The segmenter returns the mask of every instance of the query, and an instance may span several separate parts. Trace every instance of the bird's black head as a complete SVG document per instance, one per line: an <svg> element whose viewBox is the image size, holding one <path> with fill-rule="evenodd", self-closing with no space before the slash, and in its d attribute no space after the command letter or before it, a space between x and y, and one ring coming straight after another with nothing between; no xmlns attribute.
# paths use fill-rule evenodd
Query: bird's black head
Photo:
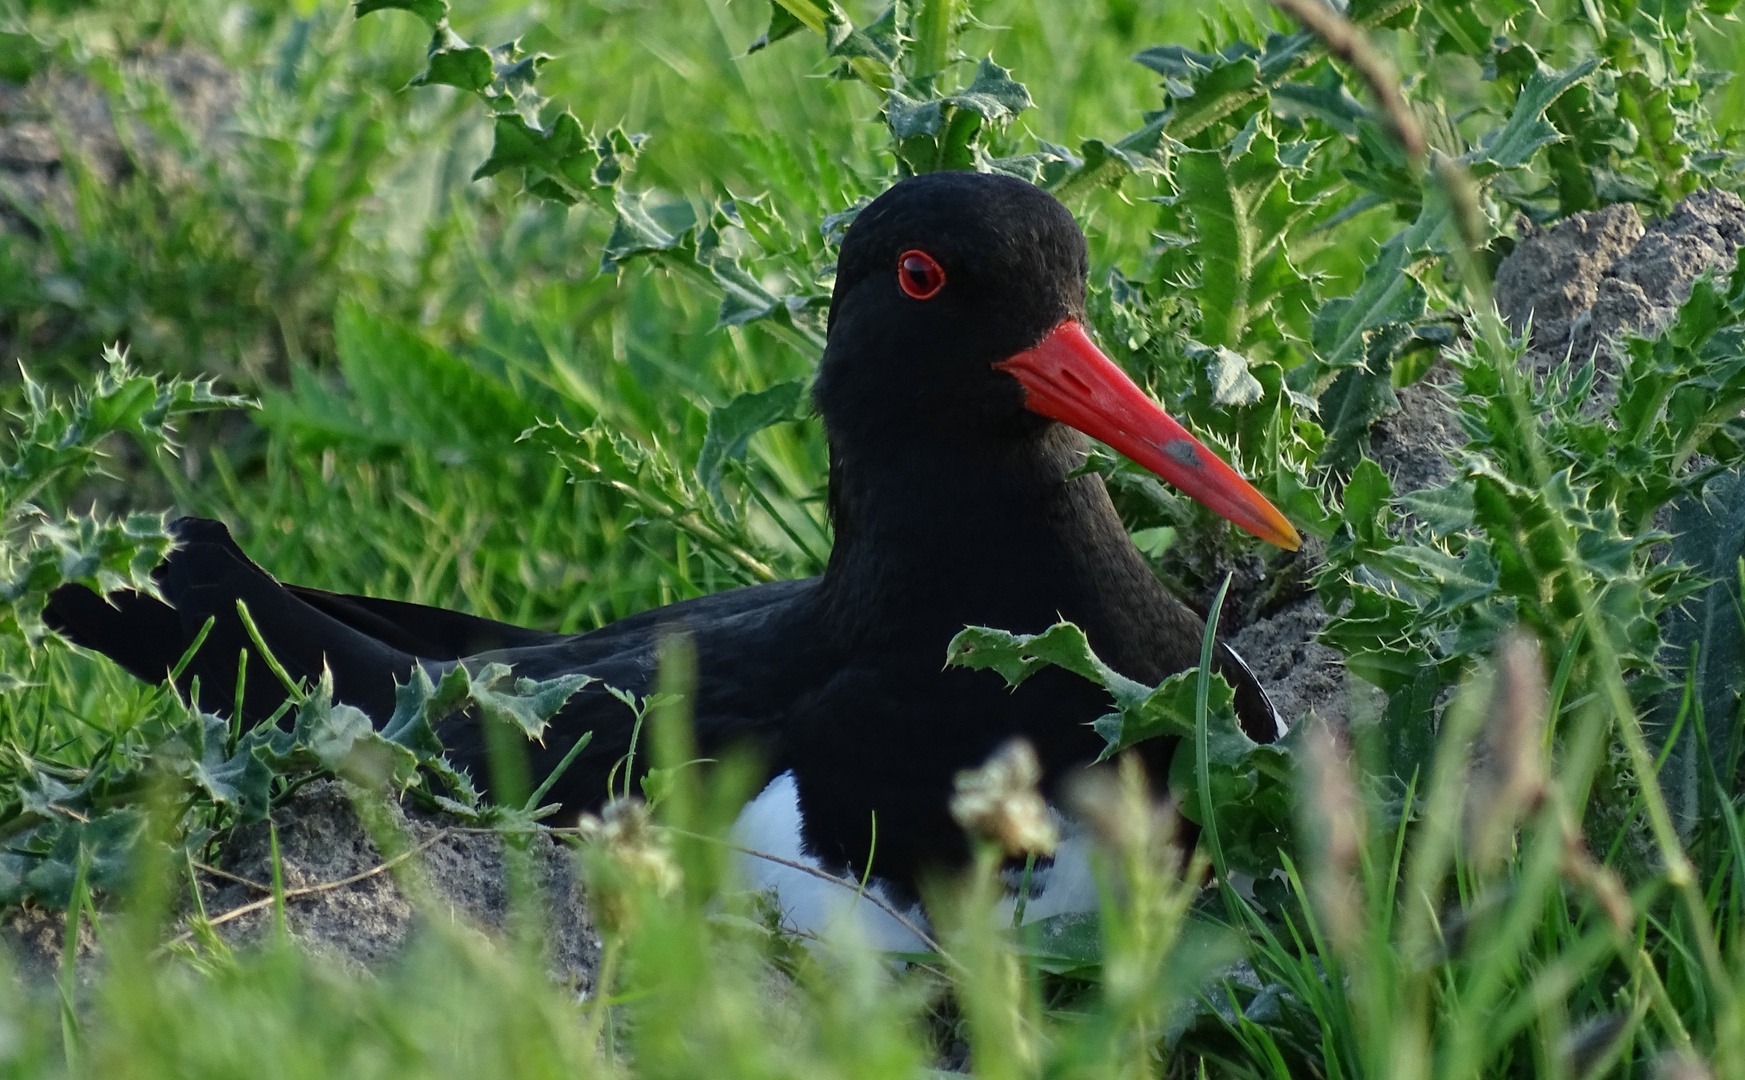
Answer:
<svg viewBox="0 0 1745 1080"><path fill-rule="evenodd" d="M1039 431L1041 418L1024 410L1024 388L992 365L1034 345L1065 319L1082 319L1087 265L1085 238L1068 210L1045 191L1011 177L967 172L943 172L903 179L859 213L843 239L831 307L829 340L816 390L817 406L835 434L849 427L876 427L879 433L906 439L946 430L987 436L986 428Z"/></svg>
<svg viewBox="0 0 1745 1080"><path fill-rule="evenodd" d="M1088 260L1084 236L1069 212L1053 197L1024 181L990 174L948 171L904 179L858 214L842 242L825 354L814 394L839 465L845 456L890 462L902 455L946 469L949 461L1012 460L1059 421L1102 440L1245 529L1289 549L1301 543L1293 528L1263 497L1145 396L1095 345L1083 327Z"/></svg>

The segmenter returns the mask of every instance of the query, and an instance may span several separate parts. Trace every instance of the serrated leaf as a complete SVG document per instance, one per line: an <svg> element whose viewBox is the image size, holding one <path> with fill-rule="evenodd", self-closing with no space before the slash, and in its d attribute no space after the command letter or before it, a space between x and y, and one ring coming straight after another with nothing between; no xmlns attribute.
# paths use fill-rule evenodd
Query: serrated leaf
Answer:
<svg viewBox="0 0 1745 1080"><path fill-rule="evenodd" d="M19 781L16 794L22 809L27 813L50 818L58 816L65 805L74 801L78 793L75 788L63 783L49 774L30 769Z"/></svg>
<svg viewBox="0 0 1745 1080"><path fill-rule="evenodd" d="M1124 176L1138 174L1165 174L1168 170L1170 146L1165 133L1170 114L1167 110L1148 115L1146 125L1111 144L1102 139L1090 138L1080 143L1080 163L1050 187L1065 201L1102 185L1118 183Z"/></svg>
<svg viewBox="0 0 1745 1080"><path fill-rule="evenodd" d="M1438 602L1443 610L1452 611L1461 606L1490 596L1498 587L1498 571L1487 544L1474 541L1458 557L1431 545L1402 545L1394 550L1395 557L1419 568L1438 591Z"/></svg>
<svg viewBox="0 0 1745 1080"><path fill-rule="evenodd" d="M1343 368L1319 399L1317 412L1328 437L1318 461L1323 468L1342 471L1351 467L1368 443L1369 430L1375 421L1400 410L1394 387L1395 361L1408 350L1435 346L1443 340L1442 326L1422 327L1420 321L1391 321L1365 334L1366 359L1362 365ZM1333 321L1343 309L1337 300L1324 307L1322 315ZM1415 301L1395 311L1401 313L1416 307ZM1325 325L1319 315L1316 325Z"/></svg>
<svg viewBox="0 0 1745 1080"><path fill-rule="evenodd" d="M334 703L331 671L325 670L317 688L297 711L293 729L293 737L312 753L324 768L341 773L357 742L376 734L368 716L354 707Z"/></svg>
<svg viewBox="0 0 1745 1080"><path fill-rule="evenodd" d="M976 669L995 668L1014 688L1042 666L1053 665L1087 678L1108 690L1118 703L1139 703L1151 689L1110 669L1092 651L1082 630L1070 622L1060 622L1038 635L1017 635L984 627L970 627L956 635L948 646L946 663Z"/></svg>
<svg viewBox="0 0 1745 1080"><path fill-rule="evenodd" d="M418 665L412 669L405 683L395 683L395 709L380 731L384 739L406 747L423 761L443 753L443 747L435 731L435 725L450 716L456 708L456 696L451 693L437 702L436 688L424 666Z"/></svg>
<svg viewBox="0 0 1745 1080"><path fill-rule="evenodd" d="M1359 122L1370 118L1369 111L1347 90L1342 73L1329 63L1314 83L1284 82L1271 89L1272 110L1279 115L1292 118L1315 117L1348 137L1356 137Z"/></svg>
<svg viewBox="0 0 1745 1080"><path fill-rule="evenodd" d="M1397 499L1400 506L1430 528L1433 534L1440 535L1454 534L1471 527L1474 519L1473 490L1470 480L1461 480L1447 486L1410 492Z"/></svg>
<svg viewBox="0 0 1745 1080"><path fill-rule="evenodd" d="M1084 167L1084 160L1062 147L1038 139L1038 150L997 158L982 155L977 158L977 168L993 173L1010 176L1047 189L1054 188L1075 170Z"/></svg>
<svg viewBox="0 0 1745 1080"><path fill-rule="evenodd" d="M1093 723L1093 730L1106 741L1097 761L1104 761L1139 742L1156 737L1190 737L1194 736L1198 672L1189 669L1167 678L1141 700L1114 713L1107 714ZM1234 692L1219 674L1213 676L1208 707L1215 713L1233 708Z"/></svg>
<svg viewBox="0 0 1745 1080"><path fill-rule="evenodd" d="M1391 483L1379 465L1367 458L1358 463L1344 489L1345 505L1344 520L1361 534L1375 540L1380 537L1380 526L1387 512L1392 493Z"/></svg>
<svg viewBox="0 0 1745 1080"><path fill-rule="evenodd" d="M353 706L334 702L332 672L325 668L315 689L297 710L291 735L297 748L309 754L320 768L362 782L387 782L399 789L416 782L419 761L416 755L404 746L384 739L375 729L368 715Z"/></svg>
<svg viewBox="0 0 1745 1080"><path fill-rule="evenodd" d="M1283 241L1293 226L1313 205L1295 200L1285 180L1286 168L1279 159L1279 146L1264 115L1257 112L1235 138L1217 150L1182 150L1177 153L1175 179L1180 194L1175 207L1193 221L1192 257L1198 263L1200 280L1192 292L1202 315L1197 337L1209 345L1238 349L1256 339L1282 295L1303 289L1308 283L1291 262Z"/></svg>
<svg viewBox="0 0 1745 1080"><path fill-rule="evenodd" d="M1042 666L1026 654L1024 647L1029 639L1005 631L982 627L970 627L954 636L947 649L947 663L976 670L996 670L1011 687L1016 687Z"/></svg>
<svg viewBox="0 0 1745 1080"><path fill-rule="evenodd" d="M489 663L474 676L469 689L469 696L483 719L511 724L532 739L540 739L547 724L574 694L597 680L585 674L572 674L541 681L522 678L512 680L512 668L500 663Z"/></svg>
<svg viewBox="0 0 1745 1080"><path fill-rule="evenodd" d="M1597 70L1603 61L1601 57L1593 57L1561 71L1554 72L1542 66L1537 69L1519 94L1509 119L1503 126L1482 139L1478 145L1466 155L1467 164L1475 176L1481 177L1525 164L1538 149L1560 137L1555 127L1544 120L1544 113L1565 91Z"/></svg>
<svg viewBox="0 0 1745 1080"><path fill-rule="evenodd" d="M1383 243L1375 258L1366 268L1358 288L1350 297L1328 300L1316 314L1313 325L1314 357L1289 373L1293 388L1317 396L1337 377L1338 369L1360 365L1367 359L1370 333L1397 323L1413 323L1425 317L1428 295L1410 271L1415 265L1428 257L1452 224L1452 212L1445 197L1427 197L1415 223Z"/></svg>
<svg viewBox="0 0 1745 1080"><path fill-rule="evenodd" d="M0 604L7 604L5 612L30 644L38 643L48 632L40 618L50 593L63 584L77 582L104 596L118 590L131 590L153 596L159 595L151 573L173 546L163 515L135 513L121 520L99 518L91 515L55 521L38 518L0 546Z"/></svg>
<svg viewBox="0 0 1745 1080"><path fill-rule="evenodd" d="M777 0L770 0L770 16L764 33L751 43L747 50L748 54L757 52L804 29L804 24Z"/></svg>
<svg viewBox="0 0 1745 1080"><path fill-rule="evenodd" d="M224 753L229 725L224 718L209 713L197 713L193 718L193 729L201 734L195 756L188 764L186 775L215 803L236 806L243 822L262 820L270 804L270 787L274 772L265 761L252 752L252 746L242 746L228 759Z"/></svg>
<svg viewBox="0 0 1745 1080"><path fill-rule="evenodd" d="M1214 405L1224 407L1249 405L1260 401L1264 393L1261 383L1250 372L1248 359L1241 354L1219 345L1214 351L1213 358L1207 363L1206 372Z"/></svg>
<svg viewBox="0 0 1745 1080"><path fill-rule="evenodd" d="M638 257L675 250L680 246L684 234L697 225L695 213L688 203L655 201L649 192L619 192L613 196L616 215L612 232L602 254L601 272L617 269L623 262Z"/></svg>
<svg viewBox="0 0 1745 1080"><path fill-rule="evenodd" d="M1220 54L1200 52L1181 45L1152 46L1133 56L1134 61L1168 78L1189 81L1212 70L1226 62L1226 58Z"/></svg>
<svg viewBox="0 0 1745 1080"><path fill-rule="evenodd" d="M893 134L899 141L917 137L935 138L943 126L945 115L943 101L939 99L925 100L912 99L893 89L887 95L886 110L887 122Z"/></svg>
<svg viewBox="0 0 1745 1080"><path fill-rule="evenodd" d="M445 25L438 28L428 52L426 70L412 80L411 85L416 86L441 84L456 87L464 91L477 92L489 86L495 76L491 53L487 49L469 45Z"/></svg>
<svg viewBox="0 0 1745 1080"><path fill-rule="evenodd" d="M521 113L495 115L493 148L489 157L472 174L476 181L516 167L527 171L527 189L542 197L571 206L589 192L613 188L641 144L635 138L619 139L617 131L597 136L585 130L575 116L566 110L542 128Z"/></svg>
<svg viewBox="0 0 1745 1080"><path fill-rule="evenodd" d="M763 546L747 530L743 514L730 521L721 516L690 470L681 468L658 444L648 448L597 422L581 432L573 432L559 424L542 423L522 436L549 447L578 481L604 484L628 499L649 518L667 521L704 547L720 555L729 572L743 573L742 582L776 580L777 574L759 555Z"/></svg>
<svg viewBox="0 0 1745 1080"><path fill-rule="evenodd" d="M1166 77L1178 79L1192 87L1192 94L1174 101L1168 134L1185 142L1265 94L1296 69L1307 63L1317 48L1316 36L1307 31L1289 35L1271 33L1262 48L1240 40L1215 53L1203 53L1177 46L1164 46L1147 49L1134 56L1136 61Z"/></svg>
<svg viewBox="0 0 1745 1080"><path fill-rule="evenodd" d="M947 649L947 665L996 671L1014 688L1046 665L1064 668L1109 690L1118 711L1097 720L1092 727L1109 742L1099 761L1146 738L1190 734L1194 731L1196 671L1177 673L1153 688L1115 672L1095 655L1080 627L1064 621L1037 635L1020 635L985 627L969 627L955 636ZM1212 678L1212 709L1228 714L1234 726L1233 691L1220 674ZM1237 745L1220 740L1220 755Z"/></svg>
<svg viewBox="0 0 1745 1080"><path fill-rule="evenodd" d="M705 438L699 454L696 471L698 479L723 514L729 513L720 489L726 461L744 459L750 439L757 432L793 417L805 395L806 383L801 379L738 395L731 401L710 411Z"/></svg>
<svg viewBox="0 0 1745 1080"><path fill-rule="evenodd" d="M825 244L833 247L839 245L848 228L859 214L872 201L870 197L862 196L846 209L826 215L819 224L819 232Z"/></svg>
<svg viewBox="0 0 1745 1080"><path fill-rule="evenodd" d="M86 822L57 817L45 829L52 843L50 851L23 875L22 891L52 907L64 910L70 901L81 863L85 864L87 886L102 890L117 890L128 884L138 847L145 829L146 817L140 810L126 807L111 810Z"/></svg>
<svg viewBox="0 0 1745 1080"><path fill-rule="evenodd" d="M1352 467L1367 445L1369 431L1375 420L1399 410L1399 402L1391 383L1390 372L1378 374L1365 367L1345 367L1319 397L1317 414L1328 437L1317 463L1324 469L1343 471Z"/></svg>
<svg viewBox="0 0 1745 1080"><path fill-rule="evenodd" d="M706 222L699 222L688 204L655 202L647 193L615 193L618 214L602 260L602 270L618 268L631 259L657 256L702 275L723 293L717 326L734 326L767 319L773 330L804 351L809 347L823 348L822 316L830 301L826 293L780 295L742 265L723 237L723 229L741 226L732 201L719 204Z"/></svg>
<svg viewBox="0 0 1745 1080"><path fill-rule="evenodd" d="M771 290L755 275L748 271L724 244L720 228L712 225L693 234L694 248L689 251L691 261L708 275L711 281L722 291L723 297L717 320L717 327L744 325L759 320L770 320L815 336L817 327L804 326L800 317L820 310L828 304L828 297L821 294L810 296L783 296Z"/></svg>
<svg viewBox="0 0 1745 1080"><path fill-rule="evenodd" d="M1264 93L1267 87L1260 77L1260 67L1252 55L1242 55L1209 68L1194 79L1192 95L1174 100L1169 128L1171 136L1184 140L1194 137ZM1151 50L1139 55L1141 64Z"/></svg>
<svg viewBox="0 0 1745 1080"><path fill-rule="evenodd" d="M850 59L867 59L886 67L895 64L901 51L896 23L896 6L890 6L875 22L857 29L841 7L833 0L829 0L825 14L824 33L828 55Z"/></svg>
<svg viewBox="0 0 1745 1080"><path fill-rule="evenodd" d="M979 62L976 75L970 86L946 98L955 107L975 113L988 121L1006 120L1031 107L1032 99L1025 86L1011 78L1010 70L998 65L989 55Z"/></svg>

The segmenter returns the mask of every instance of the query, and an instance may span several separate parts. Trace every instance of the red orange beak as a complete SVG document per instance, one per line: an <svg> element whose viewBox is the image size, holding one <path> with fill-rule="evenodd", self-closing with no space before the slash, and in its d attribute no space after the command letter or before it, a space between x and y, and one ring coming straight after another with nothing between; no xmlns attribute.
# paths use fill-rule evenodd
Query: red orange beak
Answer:
<svg viewBox="0 0 1745 1080"><path fill-rule="evenodd" d="M1289 551L1302 546L1298 532L1267 499L1146 396L1094 343L1075 320L1061 322L1036 346L992 366L1016 377L1026 390L1025 408L1066 424L1113 447L1197 501L1252 534Z"/></svg>

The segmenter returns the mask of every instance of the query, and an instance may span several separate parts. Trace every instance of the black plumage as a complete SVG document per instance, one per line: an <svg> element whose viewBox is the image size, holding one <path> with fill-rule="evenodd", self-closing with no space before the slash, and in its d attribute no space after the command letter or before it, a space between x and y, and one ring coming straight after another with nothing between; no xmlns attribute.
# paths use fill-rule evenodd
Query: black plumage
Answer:
<svg viewBox="0 0 1745 1080"><path fill-rule="evenodd" d="M836 541L823 576L742 588L646 612L574 637L513 627L449 611L280 584L248 560L218 523L183 518L180 545L157 575L165 602L124 592L105 602L78 586L54 594L49 623L75 642L106 654L143 679L160 680L211 615L215 628L182 679L185 692L197 676L204 708L230 710L239 650L252 649L234 607L243 598L269 645L294 678L332 669L337 697L383 719L411 668L503 661L533 679L580 671L639 694L652 690L659 637L678 630L692 635L697 654L696 737L705 754L750 743L773 769L794 771L807 845L824 864L859 876L877 814L876 874L901 890L966 850L947 808L953 777L1017 734L1033 742L1051 788L1102 748L1087 723L1109 710L1105 691L1067 671L1048 669L1011 691L995 672L942 668L947 641L968 624L1035 633L1064 618L1079 624L1100 656L1127 676L1151 683L1198 663L1202 621L1162 586L1128 538L1099 476L1073 476L1086 450L1080 433L1035 411L1035 385L997 366L1084 317L1086 247L1075 221L1052 197L1019 180L955 172L907 179L863 210L844 239L815 401L830 443L829 501ZM571 812L597 807L629 742L630 712L597 684L579 693L558 716L530 766L544 776L586 730L595 738L552 792ZM1235 654L1220 644L1217 666L1235 686L1243 727L1264 742L1280 731L1264 690ZM277 679L254 657L243 701L245 720L260 721L284 700ZM905 252L930 257L945 284L921 300L900 279ZM459 760L482 776L480 734L463 718L441 733ZM1173 747L1147 746L1147 759L1163 765Z"/></svg>

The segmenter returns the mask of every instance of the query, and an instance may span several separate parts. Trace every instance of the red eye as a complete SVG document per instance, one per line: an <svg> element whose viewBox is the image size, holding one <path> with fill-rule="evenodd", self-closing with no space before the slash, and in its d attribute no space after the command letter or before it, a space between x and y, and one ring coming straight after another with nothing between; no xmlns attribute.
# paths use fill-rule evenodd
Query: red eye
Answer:
<svg viewBox="0 0 1745 1080"><path fill-rule="evenodd" d="M921 250L909 250L899 257L899 285L909 297L919 300L927 300L936 295L945 285L945 273L936 260Z"/></svg>

